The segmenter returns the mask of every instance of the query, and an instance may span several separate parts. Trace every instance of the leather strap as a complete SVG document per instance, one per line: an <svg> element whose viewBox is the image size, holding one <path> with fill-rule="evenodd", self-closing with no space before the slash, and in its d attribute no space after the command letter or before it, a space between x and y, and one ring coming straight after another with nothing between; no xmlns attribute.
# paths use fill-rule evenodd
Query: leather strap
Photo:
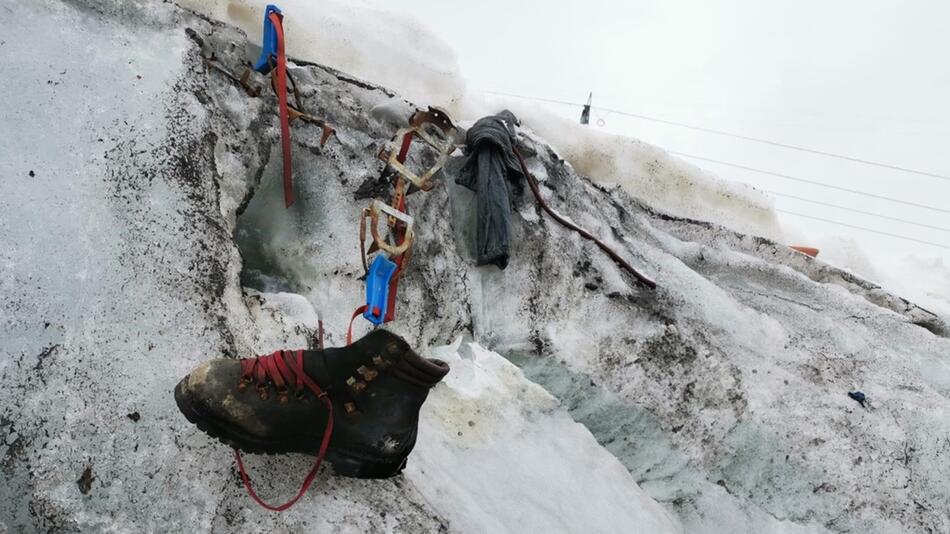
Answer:
<svg viewBox="0 0 950 534"><path fill-rule="evenodd" d="M278 97L283 161L283 183L285 202L285 207L291 206L294 202L294 196L292 176L291 145L287 96L287 78L284 36L280 14L271 11L269 17L276 31L277 39L276 91Z"/></svg>
<svg viewBox="0 0 950 534"><path fill-rule="evenodd" d="M538 203L542 208L546 212L559 223L569 229L573 230L586 239L592 241L614 261L621 267L629 272L643 285L651 289L656 289L656 283L651 279L642 274L635 269L626 261L604 243L589 232L562 217L562 216L550 208L541 195L539 189L537 181L534 177L528 170L523 157L516 147L512 146L513 151L519 162L522 172L530 187Z"/></svg>
<svg viewBox="0 0 950 534"><path fill-rule="evenodd" d="M362 305L355 310L352 316L347 330L346 341L346 345L352 344L352 330L355 319L363 314L367 309L367 305Z"/></svg>

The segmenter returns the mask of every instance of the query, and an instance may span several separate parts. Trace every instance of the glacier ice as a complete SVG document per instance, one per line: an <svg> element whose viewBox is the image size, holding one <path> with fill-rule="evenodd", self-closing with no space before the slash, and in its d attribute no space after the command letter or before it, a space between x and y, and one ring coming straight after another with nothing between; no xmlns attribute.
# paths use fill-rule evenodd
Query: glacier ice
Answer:
<svg viewBox="0 0 950 534"><path fill-rule="evenodd" d="M591 181L544 140L543 124L521 138L552 205L612 244L661 283L656 293L641 290L595 248L540 214L530 197L515 200L513 260L506 271L473 266L469 254L471 197L452 183L450 167L435 191L410 195L409 208L420 223L413 257L401 286L395 330L422 350L451 360L455 370L425 406L421 440L404 475L385 481L347 481L324 470L307 498L285 515L262 514L242 492L228 450L184 422L171 400L171 387L200 360L221 354L238 357L311 344L315 319L323 317L330 345L341 343L349 313L363 297L355 223L366 198L354 197L379 174L375 155L403 106L391 91L316 64L293 67L307 104L337 127L338 138L320 148L318 131L293 128L299 202L289 211L280 206L278 131L272 98L253 99L202 65L199 47L183 30L191 27L224 62L239 65L249 46L240 31L167 4L99 1L0 3L13 17L2 49L11 68L0 82L14 104L0 109L0 138L8 148L0 158L0 318L0 525L10 530L446 532L519 531L526 525L547 530L625 531L664 529L694 532L950 531L949 339L945 321L853 274L790 251L774 240L662 210L619 186ZM310 461L309 457L249 458L255 482L266 497L291 494ZM868 393L867 410L846 396L854 388ZM87 467L94 478L86 494L76 484ZM687 167L676 167L686 180L706 180ZM615 510L616 524L601 518L604 509ZM771 224L766 205L755 216ZM624 169L639 177L641 162ZM754 193L741 202L759 205Z"/></svg>

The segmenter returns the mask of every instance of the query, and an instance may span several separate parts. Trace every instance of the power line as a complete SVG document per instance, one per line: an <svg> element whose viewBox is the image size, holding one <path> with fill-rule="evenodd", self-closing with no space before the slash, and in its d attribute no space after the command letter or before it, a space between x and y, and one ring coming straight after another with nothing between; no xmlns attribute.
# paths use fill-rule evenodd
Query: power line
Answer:
<svg viewBox="0 0 950 534"><path fill-rule="evenodd" d="M768 193L777 196L785 197L811 203L848 211L889 220L917 226L946 232L950 232L950 228L945 228L912 221L904 219L856 209L848 207L807 198L769 190L762 190Z"/></svg>
<svg viewBox="0 0 950 534"><path fill-rule="evenodd" d="M871 229L866 227L849 224L820 217L803 214L780 209L775 210L791 215L820 221L860 230L914 242L933 246L950 250L950 246L918 239L907 236Z"/></svg>
<svg viewBox="0 0 950 534"><path fill-rule="evenodd" d="M902 200L896 199L889 197L837 186L825 183L784 174L727 162L686 153L672 151L668 153L680 156L727 166L777 177L790 180L814 185L887 201L893 202L918 208L930 210L943 213L950 214L950 210Z"/></svg>
<svg viewBox="0 0 950 534"><path fill-rule="evenodd" d="M946 175L913 169L906 167L873 161L811 148L743 135L716 129L693 125L675 121L598 106L590 106L594 109L640 119L694 130L783 148L835 158L858 163L944 180L950 181L950 176ZM486 93L523 99L554 103L564 105L583 107L583 104L558 100L489 91L485 91Z"/></svg>
<svg viewBox="0 0 950 534"><path fill-rule="evenodd" d="M802 114L843 119L856 119L872 121L913 122L933 124L943 127L950 125L950 123L943 121L914 117L869 116L865 114L860 115L856 114L840 113L816 110L793 110L798 114ZM482 93L553 103L578 107L583 107L583 104L574 102L519 95L501 92L483 90ZM753 111L757 109L744 107L736 108L730 108L726 107L725 109L737 109L741 111ZM610 111L593 105L592 107L606 111ZM771 108L758 108L759 111L768 110ZM713 107L723 107L714 105Z"/></svg>
<svg viewBox="0 0 950 534"><path fill-rule="evenodd" d="M558 104L579 107L584 107L584 104L572 102L536 97L532 97L507 93L491 91L482 91L485 93L494 95L511 97L515 98L545 102Z"/></svg>
<svg viewBox="0 0 950 534"><path fill-rule="evenodd" d="M787 144L679 122L597 106L591 107L602 111L724 136L786 148L904 172L946 180L950 180L948 176L832 153L800 146ZM680 156L732 167L855 194L919 208L950 214L949 210L841 187L820 182L690 154L669 151L669 153ZM811 215L780 209L775 210L790 215L819 221L913 242L950 250L950 246L898 234L891 233ZM830 203L767 190L767 193L894 221L950 233L950 229L907 220ZM485 93L583 108L584 104L566 101L488 91Z"/></svg>
<svg viewBox="0 0 950 534"><path fill-rule="evenodd" d="M864 159L783 143L727 132L710 128L695 126L683 123L616 110L604 108L598 108L602 110L651 121L672 125L724 136L805 152L816 154L869 165L950 181L950 176L912 169L905 167L872 161ZM597 108L599 106L591 106Z"/></svg>

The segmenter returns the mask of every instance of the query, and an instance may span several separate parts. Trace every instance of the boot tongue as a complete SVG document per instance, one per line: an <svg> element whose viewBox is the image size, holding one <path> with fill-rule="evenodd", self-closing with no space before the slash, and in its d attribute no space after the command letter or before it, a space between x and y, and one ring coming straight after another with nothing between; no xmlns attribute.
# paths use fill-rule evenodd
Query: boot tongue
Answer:
<svg viewBox="0 0 950 534"><path fill-rule="evenodd" d="M418 356L412 350L397 362L393 373L400 378L414 384L426 387L432 387L443 379L449 371L449 367L447 363L441 360L433 359L425 359Z"/></svg>
<svg viewBox="0 0 950 534"><path fill-rule="evenodd" d="M376 359L382 358L384 365L394 364L394 375L408 382L425 387L431 387L438 383L449 371L448 365L440 360L432 360L420 357L405 340L387 331L379 329L364 337L360 342L366 341Z"/></svg>
<svg viewBox="0 0 950 534"><path fill-rule="evenodd" d="M327 352L335 349L325 349L323 350L308 350L304 352L303 368L307 375L324 389L331 392L339 379L336 372L328 366Z"/></svg>

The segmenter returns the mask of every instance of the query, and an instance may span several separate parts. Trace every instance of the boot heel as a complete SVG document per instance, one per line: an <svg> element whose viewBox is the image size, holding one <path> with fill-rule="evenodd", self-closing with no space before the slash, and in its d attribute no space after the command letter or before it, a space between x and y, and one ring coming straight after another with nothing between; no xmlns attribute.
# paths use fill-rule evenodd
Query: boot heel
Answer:
<svg viewBox="0 0 950 534"><path fill-rule="evenodd" d="M371 461L331 450L326 454L326 460L332 464L335 474L346 477L368 479L381 479L395 476L405 468L407 462L406 458L397 459L391 462Z"/></svg>

